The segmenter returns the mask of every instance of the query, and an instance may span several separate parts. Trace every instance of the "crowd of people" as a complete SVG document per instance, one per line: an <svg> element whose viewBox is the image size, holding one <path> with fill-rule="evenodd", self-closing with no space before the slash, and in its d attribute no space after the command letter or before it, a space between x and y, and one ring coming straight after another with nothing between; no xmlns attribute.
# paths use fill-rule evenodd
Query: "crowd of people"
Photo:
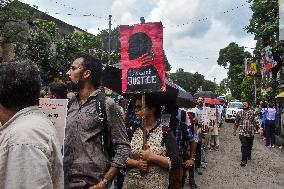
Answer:
<svg viewBox="0 0 284 189"><path fill-rule="evenodd" d="M276 110L275 105L271 102L266 102L260 101L258 106L255 110L255 114L257 117L257 128L256 128L260 134L260 135L263 139L265 144L265 146L275 148L275 142L276 122L275 124L276 118Z"/></svg>
<svg viewBox="0 0 284 189"><path fill-rule="evenodd" d="M219 145L213 125L205 128L203 112L203 98L198 98L198 107L186 110L180 108L175 104L166 104L163 111L158 99L153 94L147 94L145 98L145 105L142 104L142 96L137 95L124 102L123 108L111 98L105 95L100 85L102 66L100 60L88 55L81 55L76 58L68 70L67 75L73 88L76 92L69 95L67 86L62 83L50 83L47 94L41 89L39 70L36 64L26 61L3 63L0 66L0 121L2 125L0 129L0 158L0 171L2 187L7 188L71 188L90 189L109 188L115 179L115 188L182 188L187 180L191 188L196 188L194 177L194 172L201 174L200 168L206 166L204 150ZM64 99L69 98L67 121L65 131L64 146L60 145L57 133L52 123L41 111L38 107L40 97L47 97L53 99Z"/></svg>
<svg viewBox="0 0 284 189"><path fill-rule="evenodd" d="M206 155L210 150L219 150L219 128L222 123L221 119L222 107L210 104L205 104L203 96L198 98L196 107L188 109L182 108L172 103L162 105L154 94L145 94L145 104L141 95L134 95L129 99L120 99L121 104L105 94L101 85L102 65L100 60L88 55L79 55L70 66L67 75L74 91L70 92L64 83L51 83L48 87L48 92L45 96L41 90L41 86L38 67L30 61L23 61L0 64L0 121L2 125L0 131L0 188L30 188L103 189L111 187L114 181L115 188L136 189L180 189L187 185L192 189L196 189L195 174L202 175L202 168L206 169L207 164ZM259 121L259 130L264 129L266 146L275 147L275 109L271 103L266 107L262 103L255 113L249 109L248 103L244 101L244 110L237 114L236 123L233 133L236 136L236 130L240 128L239 134L242 145L242 157L241 166L245 166L251 158L251 151L256 122ZM61 146L53 124L38 108L39 99L41 95L54 99L64 99L69 98L64 144ZM258 119L254 119L254 114L258 114Z"/></svg>

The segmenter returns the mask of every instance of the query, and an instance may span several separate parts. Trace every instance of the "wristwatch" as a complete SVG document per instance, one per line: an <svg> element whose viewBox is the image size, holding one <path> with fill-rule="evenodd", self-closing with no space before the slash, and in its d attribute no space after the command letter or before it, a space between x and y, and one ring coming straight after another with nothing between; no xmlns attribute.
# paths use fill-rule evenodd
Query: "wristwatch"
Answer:
<svg viewBox="0 0 284 189"><path fill-rule="evenodd" d="M105 178L101 181L107 188L110 188L112 184L113 183L109 180Z"/></svg>

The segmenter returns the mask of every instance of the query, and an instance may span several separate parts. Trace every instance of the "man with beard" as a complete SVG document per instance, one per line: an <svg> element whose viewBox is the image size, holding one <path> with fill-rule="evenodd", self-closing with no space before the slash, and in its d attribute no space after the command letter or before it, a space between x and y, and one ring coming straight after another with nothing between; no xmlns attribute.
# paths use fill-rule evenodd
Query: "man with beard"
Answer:
<svg viewBox="0 0 284 189"><path fill-rule="evenodd" d="M255 129L255 124L256 126L254 111L250 109L248 101L244 101L243 104L243 110L239 111L236 116L234 129L233 130L233 135L236 136L236 132L239 126L239 136L241 143L242 160L241 161L240 166L245 167L247 163L247 160L251 160L251 152L253 144Z"/></svg>
<svg viewBox="0 0 284 189"><path fill-rule="evenodd" d="M123 120L122 114L115 102L110 98L105 96L105 94L99 90L102 71L102 65L100 60L88 55L83 55L77 57L71 66L67 74L74 88L77 88L78 94L70 100L70 105L68 110L67 121L64 144L64 167L65 189L102 189L109 188L113 179L120 168L125 167L125 163L130 151L130 145L128 141L126 129Z"/></svg>

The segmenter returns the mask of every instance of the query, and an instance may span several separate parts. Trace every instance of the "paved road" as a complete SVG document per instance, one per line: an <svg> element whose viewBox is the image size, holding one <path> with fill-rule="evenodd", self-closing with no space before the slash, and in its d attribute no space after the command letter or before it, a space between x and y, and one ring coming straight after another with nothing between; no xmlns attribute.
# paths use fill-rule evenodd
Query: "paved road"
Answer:
<svg viewBox="0 0 284 189"><path fill-rule="evenodd" d="M271 189L284 189L284 151L277 148L268 148L264 146L263 142L257 134L255 137L252 155L252 160L248 162L247 167L242 167L239 165L241 160L240 143L238 137L233 137L231 133L233 125L232 123L225 123L221 129L220 127L220 151L213 151L207 152L207 158L208 164L207 169L203 170L203 175L196 175L196 182L199 189Z"/></svg>

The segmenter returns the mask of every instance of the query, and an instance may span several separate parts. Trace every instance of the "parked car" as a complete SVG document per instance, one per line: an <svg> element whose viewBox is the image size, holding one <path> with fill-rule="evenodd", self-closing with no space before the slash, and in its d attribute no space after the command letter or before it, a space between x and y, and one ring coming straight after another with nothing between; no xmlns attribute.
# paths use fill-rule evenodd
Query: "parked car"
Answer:
<svg viewBox="0 0 284 189"><path fill-rule="evenodd" d="M237 112L241 110L243 107L243 106L242 102L229 102L226 109L225 114L225 120L226 122L231 121L235 121L236 116Z"/></svg>

